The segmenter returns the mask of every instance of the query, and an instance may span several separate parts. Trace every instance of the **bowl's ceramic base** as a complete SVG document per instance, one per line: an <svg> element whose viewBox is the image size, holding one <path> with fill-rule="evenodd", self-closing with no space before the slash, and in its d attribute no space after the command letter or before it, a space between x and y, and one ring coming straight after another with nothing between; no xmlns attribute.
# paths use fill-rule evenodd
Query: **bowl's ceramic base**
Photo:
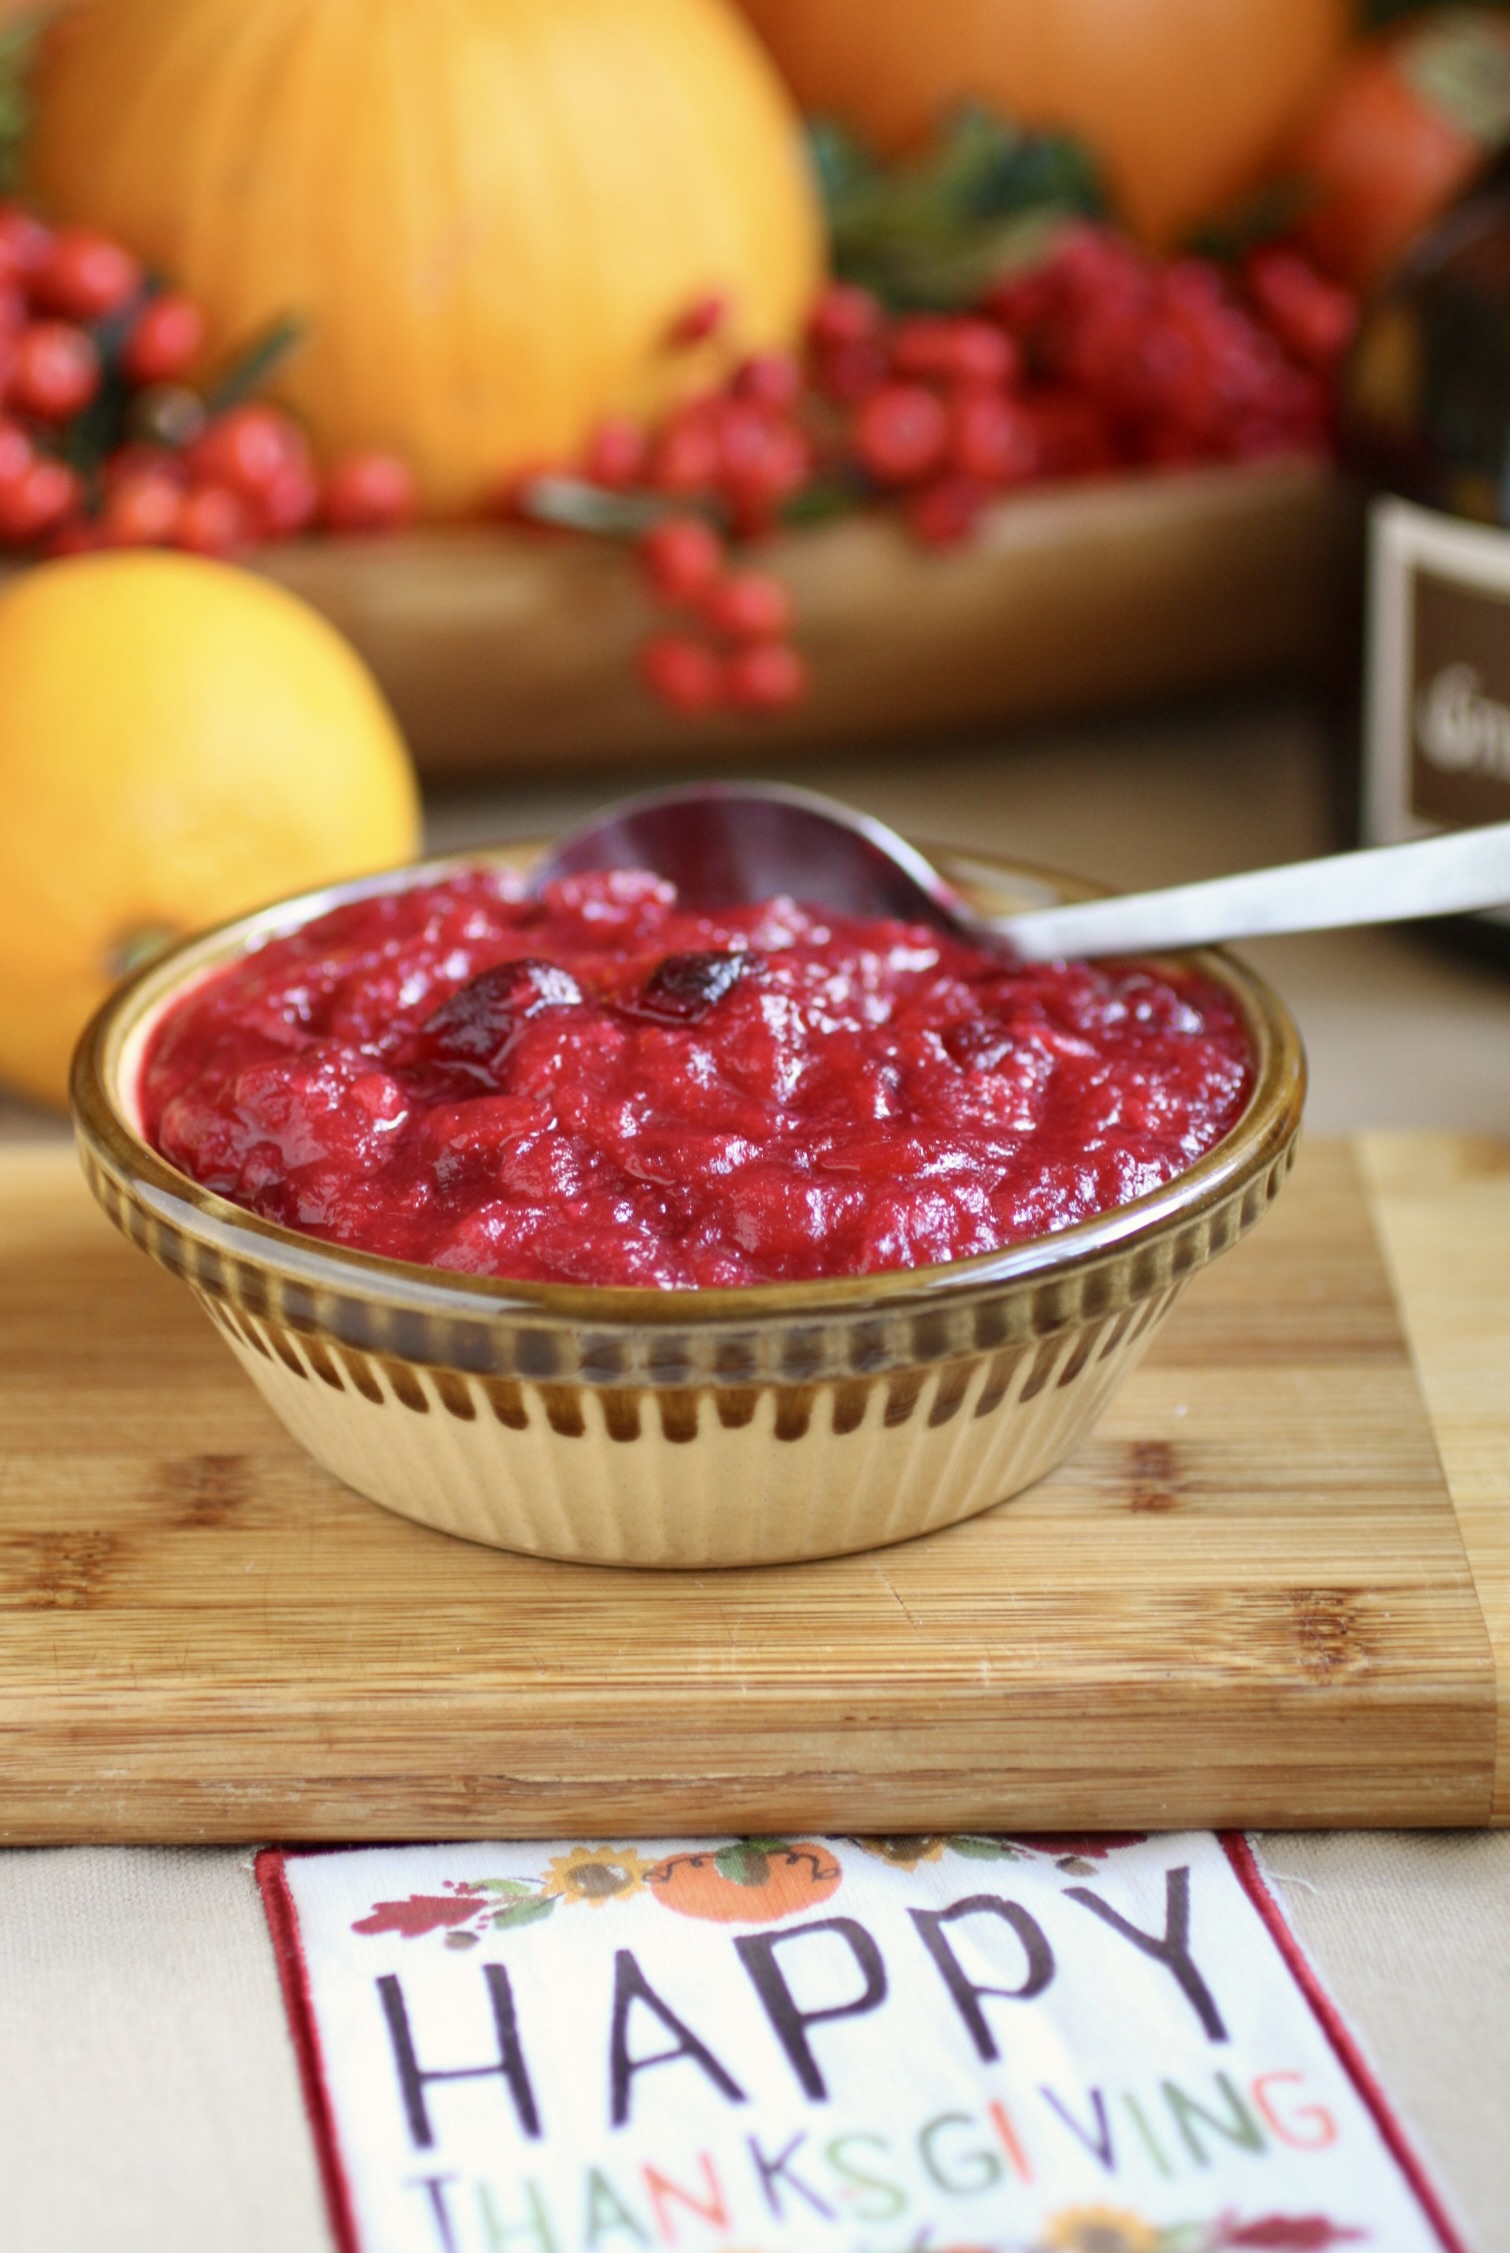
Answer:
<svg viewBox="0 0 1510 2253"><path fill-rule="evenodd" d="M201 1293L201 1300L283 1424L324 1467L357 1491L407 1517L477 1542L573 1562L678 1569L760 1565L820 1558L901 1541L969 1517L1029 1485L1075 1448L1172 1307L1179 1284L1118 1315L994 1354L840 1384L624 1391L561 1384L493 1383L457 1372L383 1360L299 1335Z"/></svg>

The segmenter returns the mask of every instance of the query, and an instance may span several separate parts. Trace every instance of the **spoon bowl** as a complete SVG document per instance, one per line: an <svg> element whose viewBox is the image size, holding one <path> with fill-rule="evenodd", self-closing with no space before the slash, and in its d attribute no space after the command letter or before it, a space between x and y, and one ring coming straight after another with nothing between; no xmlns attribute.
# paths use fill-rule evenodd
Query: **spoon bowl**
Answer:
<svg viewBox="0 0 1510 2253"><path fill-rule="evenodd" d="M671 788L620 801L563 838L533 871L534 890L558 877L608 868L644 868L674 883L684 904L720 911L783 895L841 913L923 922L1028 962L1183 947L1268 934L1356 926L1498 907L1510 901L1510 822L1137 894L989 917L974 910L917 849L885 824L820 794L782 785L714 782Z"/></svg>
<svg viewBox="0 0 1510 2253"><path fill-rule="evenodd" d="M531 872L532 892L563 876L613 869L647 869L673 883L683 904L715 913L781 895L855 915L893 918L976 934L983 923L925 856L885 824L817 793L785 785L711 782L650 792L617 802L556 843Z"/></svg>

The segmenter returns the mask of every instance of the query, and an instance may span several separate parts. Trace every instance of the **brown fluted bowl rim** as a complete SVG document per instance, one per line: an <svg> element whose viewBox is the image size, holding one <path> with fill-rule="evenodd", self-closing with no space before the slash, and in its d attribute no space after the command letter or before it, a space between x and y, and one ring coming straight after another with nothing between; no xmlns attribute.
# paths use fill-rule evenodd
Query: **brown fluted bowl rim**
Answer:
<svg viewBox="0 0 1510 2253"><path fill-rule="evenodd" d="M166 1010L193 985L250 949L346 903L433 882L470 866L520 868L539 845L462 851L280 901L180 943L119 987L86 1028L74 1056L70 1096L85 1174L112 1219L161 1264L215 1298L363 1350L474 1372L619 1385L630 1375L655 1385L755 1375L799 1381L895 1367L1047 1335L1137 1302L1191 1273L1259 1219L1291 1163L1305 1097L1305 1057L1290 1011L1259 974L1214 947L1154 958L1194 970L1224 988L1236 1003L1252 1043L1254 1074L1249 1101L1228 1135L1172 1181L1123 1205L1045 1236L951 1262L840 1278L705 1289L575 1285L464 1275L322 1241L251 1214L180 1172L141 1133L133 1086L147 1037ZM993 909L1095 895L1100 888L1054 870L991 854L932 847L931 858L968 898Z"/></svg>

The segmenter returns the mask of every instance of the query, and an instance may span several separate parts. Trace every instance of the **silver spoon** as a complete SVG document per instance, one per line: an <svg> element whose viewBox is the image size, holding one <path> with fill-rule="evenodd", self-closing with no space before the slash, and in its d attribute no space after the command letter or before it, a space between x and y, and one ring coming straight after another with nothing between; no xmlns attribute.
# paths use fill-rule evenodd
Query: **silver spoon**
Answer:
<svg viewBox="0 0 1510 2253"><path fill-rule="evenodd" d="M657 791L618 802L561 840L531 871L532 891L561 876L612 868L644 868L674 883L684 904L716 911L780 895L843 912L926 922L975 941L1005 943L1024 961L1156 950L1273 934L1404 920L1510 904L1510 822L1167 888L992 917L972 909L924 857L885 824L816 793L781 785L712 782Z"/></svg>

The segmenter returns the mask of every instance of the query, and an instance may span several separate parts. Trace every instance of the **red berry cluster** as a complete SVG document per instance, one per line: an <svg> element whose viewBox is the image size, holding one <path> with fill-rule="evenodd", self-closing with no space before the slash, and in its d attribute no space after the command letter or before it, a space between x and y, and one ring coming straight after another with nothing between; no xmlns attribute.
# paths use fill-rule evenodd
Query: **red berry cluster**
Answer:
<svg viewBox="0 0 1510 2253"><path fill-rule="evenodd" d="M782 581L763 571L730 569L726 544L705 517L670 513L652 526L639 538L638 553L650 585L662 603L688 608L702 623L705 633L669 632L651 636L641 651L641 672L647 684L667 705L684 712L706 711L720 706L769 711L797 702L807 689L807 669L788 639L794 613L792 599Z"/></svg>
<svg viewBox="0 0 1510 2253"><path fill-rule="evenodd" d="M93 228L50 227L16 203L0 204L0 542L60 555L99 547L161 545L217 556L319 525L342 532L387 530L412 518L419 497L411 471L397 456L377 452L348 455L320 474L301 426L278 408L254 401L219 404L187 383L205 347L205 318L192 299L154 284L127 248Z"/></svg>
<svg viewBox="0 0 1510 2253"><path fill-rule="evenodd" d="M772 712L801 700L808 687L808 667L789 639L795 609L786 586L765 571L732 568L728 542L755 540L776 528L787 505L812 482L817 456L805 419L807 384L794 356L770 351L744 359L723 386L689 399L652 430L619 416L601 423L570 477L604 492L658 503L654 520L634 540L646 583L658 603L683 615L677 627L651 636L640 651L640 675L661 702L688 714L722 708ZM702 343L726 325L728 300L711 293L696 300L668 329L664 344L673 353ZM536 476L513 480L502 496L505 514L535 516Z"/></svg>
<svg viewBox="0 0 1510 2253"><path fill-rule="evenodd" d="M704 630L656 634L642 653L643 678L666 703L690 713L723 704L775 708L801 695L806 671L790 644L791 600L767 573L730 569L725 541L759 538L790 514L882 496L896 500L914 537L933 546L965 540L992 498L1034 483L1120 471L1321 451L1331 446L1333 378L1356 321L1356 301L1287 246L1262 247L1234 274L1204 258L1156 259L1105 228L1069 229L1043 264L1003 279L967 312L893 314L867 289L843 281L827 288L810 319L804 360L772 352L745 360L723 387L682 404L653 432L619 419L599 428L574 474L590 485L667 511L636 541L656 598L695 613ZM701 300L669 334L673 347L708 337L723 316L717 300Z"/></svg>
<svg viewBox="0 0 1510 2253"><path fill-rule="evenodd" d="M1236 276L1206 258L1157 261L1107 230L1077 228L1045 267L997 285L985 308L1017 343L1030 374L1029 397L1048 410L1048 468L1057 468L1058 416L1070 401L1080 424L1076 452L1097 455L1096 466L1183 466L1201 462L1250 460L1329 449L1332 441L1332 380L1357 320L1356 300L1289 250L1273 247L1255 252Z"/></svg>

